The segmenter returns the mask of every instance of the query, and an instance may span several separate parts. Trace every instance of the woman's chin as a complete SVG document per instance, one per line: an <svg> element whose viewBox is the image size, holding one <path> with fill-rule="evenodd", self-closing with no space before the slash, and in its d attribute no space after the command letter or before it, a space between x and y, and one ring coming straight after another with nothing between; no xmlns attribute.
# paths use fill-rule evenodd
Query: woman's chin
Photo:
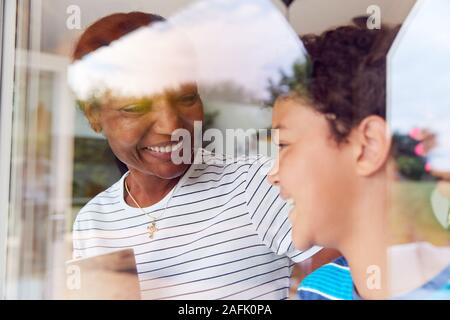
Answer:
<svg viewBox="0 0 450 320"><path fill-rule="evenodd" d="M155 174L159 177L165 179L173 179L181 177L186 171L189 166L189 165L184 164L178 165L172 164L174 163L168 163L170 164L163 165L159 168Z"/></svg>
<svg viewBox="0 0 450 320"><path fill-rule="evenodd" d="M176 165L171 162L156 163L152 162L153 163L141 163L141 165L134 167L143 174L155 176L162 179L168 179L166 180L175 179L181 177L185 173L189 166L185 164Z"/></svg>

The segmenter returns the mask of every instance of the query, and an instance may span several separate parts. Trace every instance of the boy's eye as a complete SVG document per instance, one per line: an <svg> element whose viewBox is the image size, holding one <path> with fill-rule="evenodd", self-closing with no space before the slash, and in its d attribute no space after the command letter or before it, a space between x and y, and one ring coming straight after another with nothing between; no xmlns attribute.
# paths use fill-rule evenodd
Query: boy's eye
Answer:
<svg viewBox="0 0 450 320"><path fill-rule="evenodd" d="M199 97L197 93L193 94L188 94L181 96L178 98L178 102L184 105L191 105L197 102L197 101Z"/></svg>

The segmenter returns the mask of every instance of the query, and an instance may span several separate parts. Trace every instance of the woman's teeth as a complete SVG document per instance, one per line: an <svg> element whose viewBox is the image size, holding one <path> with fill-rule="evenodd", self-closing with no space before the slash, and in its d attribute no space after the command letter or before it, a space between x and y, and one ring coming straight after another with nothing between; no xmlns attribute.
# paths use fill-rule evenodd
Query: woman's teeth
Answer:
<svg viewBox="0 0 450 320"><path fill-rule="evenodd" d="M180 142L175 145L161 146L152 147L148 147L146 148L154 152L165 153L170 153L176 151L180 149L182 145L182 142Z"/></svg>

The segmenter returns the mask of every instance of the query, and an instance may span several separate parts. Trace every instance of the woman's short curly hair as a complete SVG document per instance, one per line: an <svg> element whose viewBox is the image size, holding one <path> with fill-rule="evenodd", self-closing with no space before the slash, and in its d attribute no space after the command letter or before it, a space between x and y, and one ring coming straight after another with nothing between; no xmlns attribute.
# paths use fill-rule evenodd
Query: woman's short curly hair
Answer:
<svg viewBox="0 0 450 320"><path fill-rule="evenodd" d="M109 46L113 42L121 38L142 27L148 26L158 22L165 21L165 18L155 14L140 12L131 12L127 13L115 13L104 17L91 24L82 34L76 43L72 56L72 61L75 62L82 59L89 54L103 47ZM101 126L94 114L98 111L100 104L97 100L92 99L89 101L77 100L78 108L84 113L88 120L92 129L96 132L101 132Z"/></svg>
<svg viewBox="0 0 450 320"><path fill-rule="evenodd" d="M127 13L115 13L104 17L96 21L85 30L78 40L72 55L72 61L81 60L86 55L102 47L107 46L116 40L124 36L141 27L150 25L156 22L165 21L165 19L159 15L141 12L131 12Z"/></svg>
<svg viewBox="0 0 450 320"><path fill-rule="evenodd" d="M399 27L392 28L384 27L375 30L354 26L344 26L324 33L320 35L308 35L301 38L309 54L312 65L312 73L308 82L308 93L312 107L317 111L326 115L334 138L339 142L345 141L352 129L366 117L372 115L377 115L386 118L386 62L388 52L398 31Z"/></svg>

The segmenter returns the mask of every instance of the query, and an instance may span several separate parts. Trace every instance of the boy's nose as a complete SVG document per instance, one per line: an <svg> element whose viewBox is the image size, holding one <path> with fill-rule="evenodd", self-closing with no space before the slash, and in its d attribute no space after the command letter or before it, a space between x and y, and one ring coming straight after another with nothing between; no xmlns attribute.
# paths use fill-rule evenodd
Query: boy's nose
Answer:
<svg viewBox="0 0 450 320"><path fill-rule="evenodd" d="M270 171L268 172L267 177L270 183L275 186L279 186L279 182L278 167L279 162L278 158L277 158L272 167Z"/></svg>

